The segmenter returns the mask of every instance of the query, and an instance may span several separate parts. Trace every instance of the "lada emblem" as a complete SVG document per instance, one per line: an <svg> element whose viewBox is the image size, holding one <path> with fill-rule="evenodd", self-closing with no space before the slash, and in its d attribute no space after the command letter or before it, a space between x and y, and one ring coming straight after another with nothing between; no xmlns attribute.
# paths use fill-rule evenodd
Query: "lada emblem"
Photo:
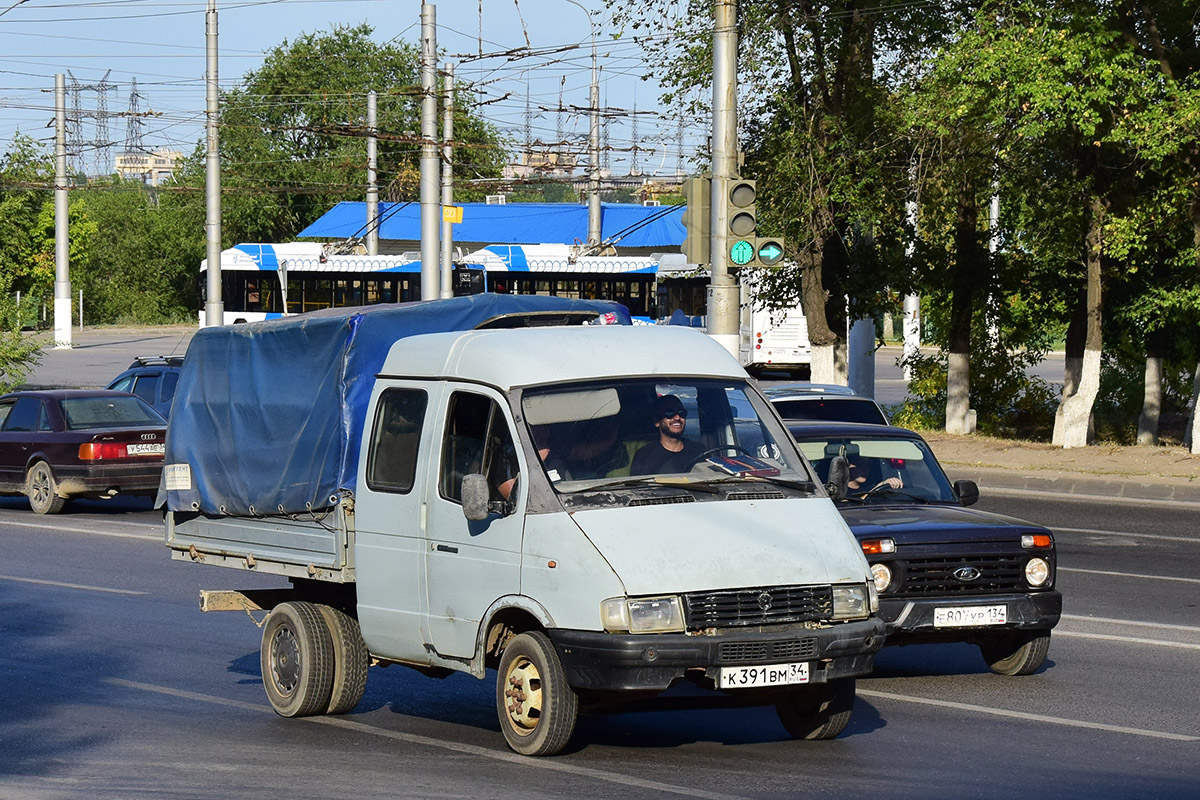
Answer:
<svg viewBox="0 0 1200 800"><path fill-rule="evenodd" d="M765 612L771 609L772 601L772 597L770 593L764 591L759 594L757 598L757 603L761 610Z"/></svg>
<svg viewBox="0 0 1200 800"><path fill-rule="evenodd" d="M961 582L971 582L979 579L982 575L981 571L977 568L973 566L963 566L954 570L952 574L955 579Z"/></svg>

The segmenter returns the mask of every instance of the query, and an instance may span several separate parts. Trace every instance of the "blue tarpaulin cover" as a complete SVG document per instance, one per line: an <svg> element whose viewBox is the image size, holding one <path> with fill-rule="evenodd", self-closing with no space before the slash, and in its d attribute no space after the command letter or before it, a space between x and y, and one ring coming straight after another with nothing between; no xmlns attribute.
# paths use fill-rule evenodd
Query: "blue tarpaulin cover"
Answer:
<svg viewBox="0 0 1200 800"><path fill-rule="evenodd" d="M164 474L165 503L173 511L196 511L211 515L261 515L301 513L334 505L340 490L355 491L360 441L374 379L394 341L411 335L480 328L501 317L550 315L576 311L605 316L605 321L630 325L629 311L617 303L538 296L482 294L451 299L326 310L263 322L201 329L191 340L181 373L168 428L166 465L189 464L190 488L171 488L179 478L169 465Z"/></svg>

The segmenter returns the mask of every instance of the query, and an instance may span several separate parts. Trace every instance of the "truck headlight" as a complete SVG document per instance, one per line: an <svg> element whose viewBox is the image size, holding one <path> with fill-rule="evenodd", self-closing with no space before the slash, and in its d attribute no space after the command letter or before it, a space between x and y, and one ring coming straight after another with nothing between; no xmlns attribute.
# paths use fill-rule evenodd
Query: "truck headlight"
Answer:
<svg viewBox="0 0 1200 800"><path fill-rule="evenodd" d="M685 628L680 599L676 596L651 598L611 598L601 602L601 614L603 629L609 632L650 633L673 632L683 632Z"/></svg>
<svg viewBox="0 0 1200 800"><path fill-rule="evenodd" d="M865 618L869 616L869 609L866 584L850 586L840 586L836 585L832 587L833 610L832 619L852 619Z"/></svg>
<svg viewBox="0 0 1200 800"><path fill-rule="evenodd" d="M1048 563L1044 558L1036 557L1031 559L1026 563L1024 572L1027 581L1031 586L1036 587L1041 586L1048 581L1050 574L1050 569Z"/></svg>

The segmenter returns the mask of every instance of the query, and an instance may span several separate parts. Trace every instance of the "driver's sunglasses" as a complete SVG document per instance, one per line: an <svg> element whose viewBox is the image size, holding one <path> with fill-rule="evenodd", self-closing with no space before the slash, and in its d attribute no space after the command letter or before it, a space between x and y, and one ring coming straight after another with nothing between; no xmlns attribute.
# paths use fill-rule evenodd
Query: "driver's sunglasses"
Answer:
<svg viewBox="0 0 1200 800"><path fill-rule="evenodd" d="M682 408L675 408L673 409L666 409L660 412L659 417L661 419L670 419L676 417L683 419L687 419L687 411Z"/></svg>

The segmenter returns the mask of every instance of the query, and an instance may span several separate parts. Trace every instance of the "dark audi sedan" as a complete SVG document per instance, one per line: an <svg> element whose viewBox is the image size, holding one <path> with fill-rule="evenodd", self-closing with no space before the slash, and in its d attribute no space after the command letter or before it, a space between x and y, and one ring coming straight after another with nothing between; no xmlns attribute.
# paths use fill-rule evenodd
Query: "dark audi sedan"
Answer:
<svg viewBox="0 0 1200 800"><path fill-rule="evenodd" d="M166 420L136 395L106 390L49 390L16 392L0 397L0 494L25 494L36 514L49 514L61 511L68 497L111 497L118 494L155 495L164 462Z"/></svg>
<svg viewBox="0 0 1200 800"><path fill-rule="evenodd" d="M1052 629L1060 619L1062 599L1056 588L1056 554L1053 535L1047 528L1013 518L969 508L980 496L974 481L949 481L926 442L915 432L884 425L813 422L790 424L789 429L822 481L826 481L843 517L863 549L879 594L880 616L886 624L887 644L958 641L976 644L993 673L1009 675L1031 674L1042 666L1048 651Z"/></svg>

